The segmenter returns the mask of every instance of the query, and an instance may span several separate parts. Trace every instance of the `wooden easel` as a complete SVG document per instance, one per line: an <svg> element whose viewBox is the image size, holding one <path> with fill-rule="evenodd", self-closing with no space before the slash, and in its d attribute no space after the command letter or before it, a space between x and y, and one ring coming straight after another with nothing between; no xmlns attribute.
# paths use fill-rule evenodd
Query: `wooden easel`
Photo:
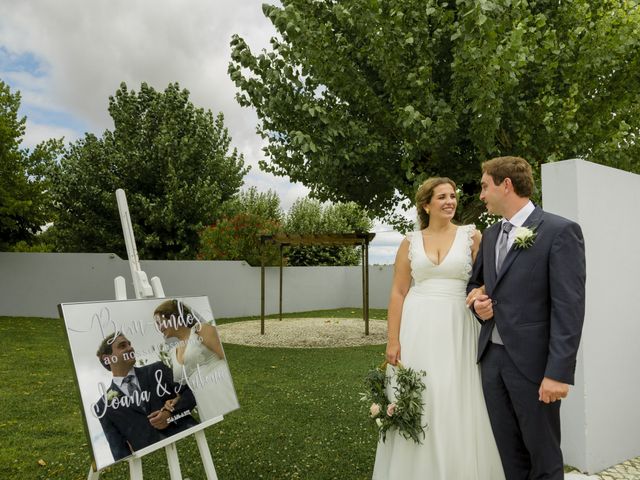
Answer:
<svg viewBox="0 0 640 480"><path fill-rule="evenodd" d="M164 292L159 277L154 277L148 282L146 273L141 269L129 212L125 192L121 189L117 189L116 195L133 282L136 298L165 298ZM199 430L193 434L199 450L207 480L218 480L208 444L203 430ZM176 441L172 439L167 439L154 445L153 451L164 444L171 480L182 480L182 476L177 452ZM128 460L131 480L143 480L142 463L142 458L146 453L144 449L133 454ZM114 279L115 296L116 300L127 300L126 285L125 277L119 276ZM88 480L98 480L100 473L93 463L89 470Z"/></svg>

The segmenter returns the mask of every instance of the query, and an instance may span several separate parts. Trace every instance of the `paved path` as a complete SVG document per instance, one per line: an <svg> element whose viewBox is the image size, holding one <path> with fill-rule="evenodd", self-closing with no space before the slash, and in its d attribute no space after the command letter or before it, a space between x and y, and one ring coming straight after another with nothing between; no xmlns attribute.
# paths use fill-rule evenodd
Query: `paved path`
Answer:
<svg viewBox="0 0 640 480"><path fill-rule="evenodd" d="M640 480L640 456L610 468L598 474L599 478L603 480Z"/></svg>
<svg viewBox="0 0 640 480"><path fill-rule="evenodd" d="M627 461L603 471L597 474L588 476L583 474L573 472L565 474L565 480L585 480L589 479L596 480L640 480L640 457L635 458Z"/></svg>

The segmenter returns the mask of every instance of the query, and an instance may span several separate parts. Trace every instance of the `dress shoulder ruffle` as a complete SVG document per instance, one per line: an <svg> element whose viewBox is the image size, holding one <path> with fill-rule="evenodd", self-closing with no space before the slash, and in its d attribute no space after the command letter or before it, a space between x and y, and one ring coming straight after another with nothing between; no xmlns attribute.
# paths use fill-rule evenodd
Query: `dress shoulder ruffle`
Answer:
<svg viewBox="0 0 640 480"><path fill-rule="evenodd" d="M410 262L412 261L414 257L413 252L414 251L416 235L420 234L420 231L411 231L406 234L405 237L408 240L409 244L408 254L408 258Z"/></svg>
<svg viewBox="0 0 640 480"><path fill-rule="evenodd" d="M473 239L477 230L475 225L471 224L459 227L464 229L463 233L465 234L466 244L466 251L467 259L465 263L464 272L465 274L470 275L472 271L473 264L472 249L473 243Z"/></svg>

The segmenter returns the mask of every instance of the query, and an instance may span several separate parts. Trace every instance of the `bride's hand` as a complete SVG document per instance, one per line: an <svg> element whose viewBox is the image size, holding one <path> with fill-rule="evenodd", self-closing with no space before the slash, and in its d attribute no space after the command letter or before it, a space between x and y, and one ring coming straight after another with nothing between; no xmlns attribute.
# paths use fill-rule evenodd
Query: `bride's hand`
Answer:
<svg viewBox="0 0 640 480"><path fill-rule="evenodd" d="M486 290L484 285L482 286L474 289L470 292L469 293L466 298L466 303L467 307L471 308L471 307L478 296L486 294Z"/></svg>
<svg viewBox="0 0 640 480"><path fill-rule="evenodd" d="M399 341L388 341L386 349L386 361L391 365L395 366L400 359L400 355L401 349Z"/></svg>
<svg viewBox="0 0 640 480"><path fill-rule="evenodd" d="M178 402L179 396L172 399L166 401L164 405L161 409L161 411L164 411L173 412L175 408L176 403Z"/></svg>

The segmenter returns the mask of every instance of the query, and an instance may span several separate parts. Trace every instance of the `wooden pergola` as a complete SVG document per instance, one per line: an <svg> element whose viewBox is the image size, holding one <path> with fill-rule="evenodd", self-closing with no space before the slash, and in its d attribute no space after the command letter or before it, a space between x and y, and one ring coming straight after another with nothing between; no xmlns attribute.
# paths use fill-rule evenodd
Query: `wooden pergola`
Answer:
<svg viewBox="0 0 640 480"><path fill-rule="evenodd" d="M362 284L363 306L363 315L365 322L365 335L369 335L369 283L368 250L370 241L375 237L375 233L365 232L358 232L354 233L307 235L293 235L281 234L260 236L261 248L263 252L265 244L274 244L279 246L280 255L279 294L279 317L282 321L283 289L283 249L288 246L295 245L358 245L362 247ZM261 264L261 334L265 333L265 274L264 255L262 255Z"/></svg>

